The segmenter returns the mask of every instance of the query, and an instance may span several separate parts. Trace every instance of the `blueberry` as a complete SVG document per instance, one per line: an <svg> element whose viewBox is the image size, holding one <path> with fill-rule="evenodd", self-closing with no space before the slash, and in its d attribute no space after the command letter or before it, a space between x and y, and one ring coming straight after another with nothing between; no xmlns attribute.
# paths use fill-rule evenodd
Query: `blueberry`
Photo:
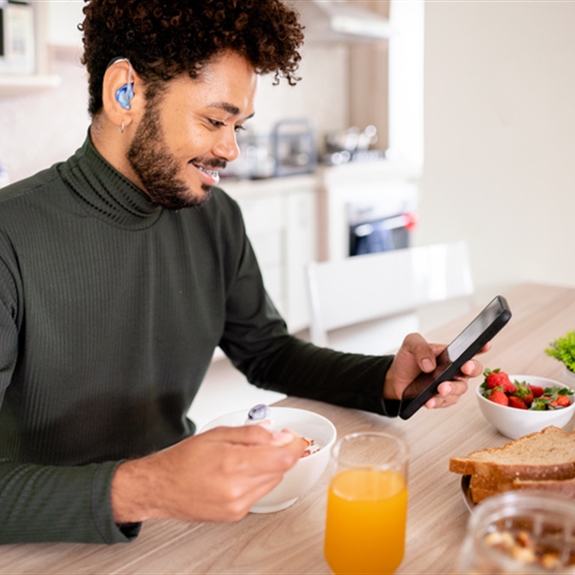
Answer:
<svg viewBox="0 0 575 575"><path fill-rule="evenodd" d="M264 404L257 404L249 410L248 415L248 419L254 421L259 421L264 420L270 417L270 409L268 405Z"/></svg>

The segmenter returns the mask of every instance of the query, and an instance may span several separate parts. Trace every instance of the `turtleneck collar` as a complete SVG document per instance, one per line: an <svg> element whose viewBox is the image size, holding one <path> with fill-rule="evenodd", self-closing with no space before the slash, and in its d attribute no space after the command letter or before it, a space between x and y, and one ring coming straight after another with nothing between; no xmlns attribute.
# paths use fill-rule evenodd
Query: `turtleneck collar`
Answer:
<svg viewBox="0 0 575 575"><path fill-rule="evenodd" d="M119 227L135 229L144 229L153 225L162 214L163 208L153 202L145 193L126 178L102 157L94 146L89 133L82 147L70 158L58 167L60 174L84 209L92 215L111 224Z"/></svg>

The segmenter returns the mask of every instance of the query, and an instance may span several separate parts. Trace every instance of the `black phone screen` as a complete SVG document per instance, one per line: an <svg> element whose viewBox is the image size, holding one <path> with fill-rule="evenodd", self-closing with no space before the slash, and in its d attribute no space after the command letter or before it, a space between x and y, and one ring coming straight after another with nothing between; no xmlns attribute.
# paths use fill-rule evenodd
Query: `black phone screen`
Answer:
<svg viewBox="0 0 575 575"><path fill-rule="evenodd" d="M436 359L436 368L433 372L420 374L404 391L399 415L404 419L411 417L422 405L436 393L437 387L442 381L446 381L457 375L461 366L470 359L488 342L498 333L511 317L511 312L505 298L497 295L480 313L448 346Z"/></svg>

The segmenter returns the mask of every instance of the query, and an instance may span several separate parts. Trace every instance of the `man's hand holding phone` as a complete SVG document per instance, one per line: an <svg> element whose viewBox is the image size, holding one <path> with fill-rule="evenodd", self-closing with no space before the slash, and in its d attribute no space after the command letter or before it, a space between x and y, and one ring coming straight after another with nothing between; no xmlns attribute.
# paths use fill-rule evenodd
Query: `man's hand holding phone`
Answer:
<svg viewBox="0 0 575 575"><path fill-rule="evenodd" d="M490 341L507 323L512 315L506 300L501 296L496 296L466 328L447 346L430 345L418 334L412 334L406 337L388 372L384 386L384 397L402 400L398 414L402 419L407 419L425 404L429 408L452 405L466 391L468 378L482 374L482 366L472 358L477 354L487 350Z"/></svg>
<svg viewBox="0 0 575 575"><path fill-rule="evenodd" d="M412 333L405 338L387 374L384 386L384 398L389 399L401 399L404 391L408 386L421 372L432 374L436 367L436 359L446 348L446 344L430 344L419 333ZM483 365L474 359L466 362L461 368L462 374L452 381L443 381L437 389L437 394L424 404L428 408L448 407L455 404L458 400L467 390L467 379L479 376L483 371ZM490 342L481 349L479 353L487 352L490 347Z"/></svg>

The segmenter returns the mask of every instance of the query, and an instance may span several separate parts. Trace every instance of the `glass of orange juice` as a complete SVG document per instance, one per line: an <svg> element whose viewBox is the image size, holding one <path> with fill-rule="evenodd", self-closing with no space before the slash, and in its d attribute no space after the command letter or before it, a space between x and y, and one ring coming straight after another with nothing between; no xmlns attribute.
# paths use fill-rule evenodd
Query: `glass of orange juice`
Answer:
<svg viewBox="0 0 575 575"><path fill-rule="evenodd" d="M393 574L402 562L404 554L408 496L407 477L408 447L402 439L386 433L362 432L344 436L332 447L332 464L333 474L328 491L327 513L324 552L326 560L334 574Z"/></svg>

